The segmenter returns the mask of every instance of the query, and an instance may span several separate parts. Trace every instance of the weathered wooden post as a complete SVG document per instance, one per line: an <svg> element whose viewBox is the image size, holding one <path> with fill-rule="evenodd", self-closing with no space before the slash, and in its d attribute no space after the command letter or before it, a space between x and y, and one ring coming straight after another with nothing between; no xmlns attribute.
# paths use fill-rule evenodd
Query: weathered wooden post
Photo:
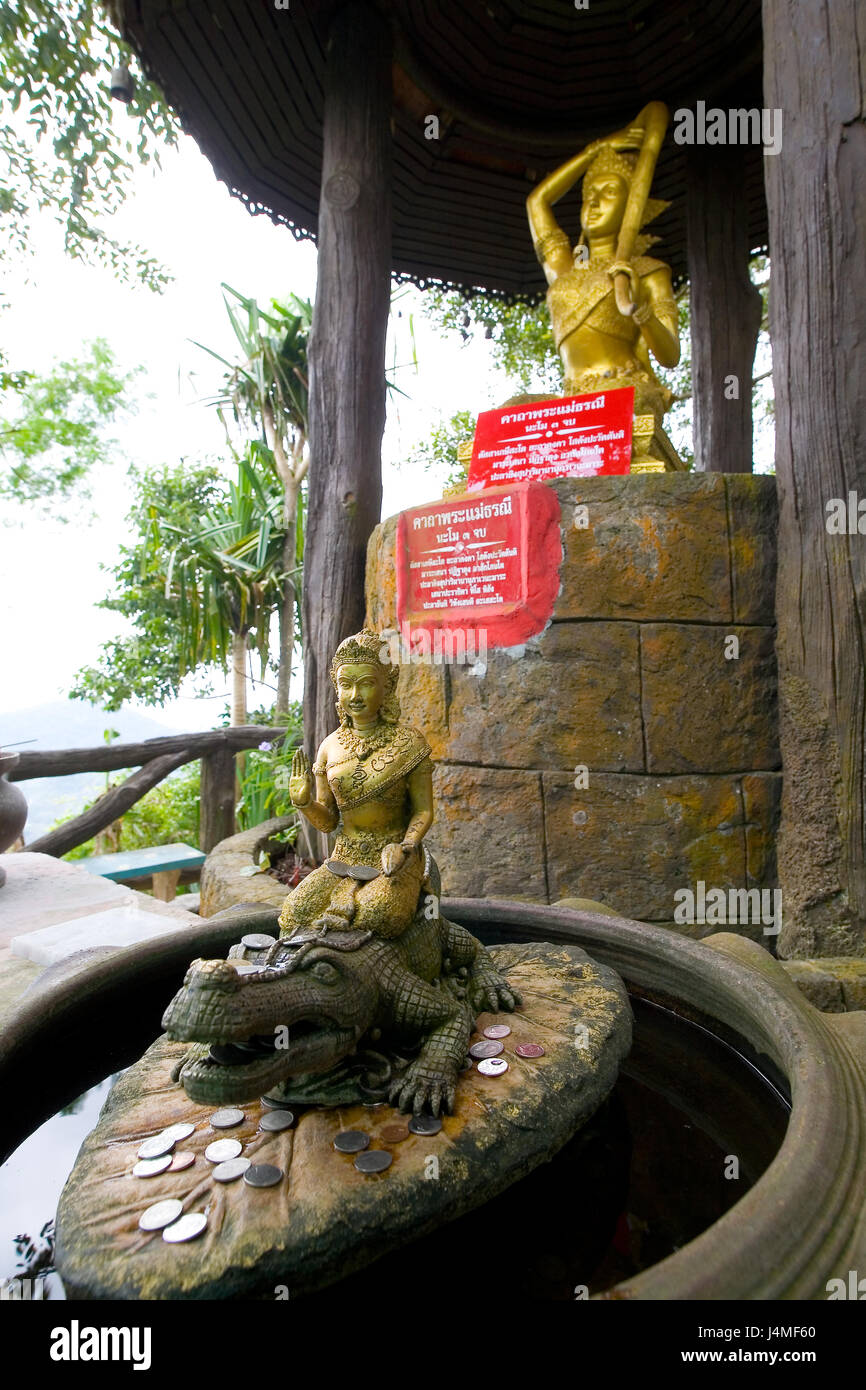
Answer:
<svg viewBox="0 0 866 1390"><path fill-rule="evenodd" d="M747 211L742 192L745 182L746 151L742 145L726 147L692 147L687 158L687 245L690 291L695 470L713 472L752 472L752 370L762 310L760 293L750 280Z"/></svg>
<svg viewBox="0 0 866 1390"><path fill-rule="evenodd" d="M862 8L855 0L764 0L765 104L783 111L782 152L765 160L772 265L771 326L774 354L776 464L780 507L777 606L781 745L784 775L779 861L784 923L778 947L785 956L862 954L866 945L866 835L864 831L866 660L866 539L855 520L835 534L827 505L837 498L849 518L849 494L866 499L866 358L863 351L866 298L863 229L866 224L866 78L862 63Z"/></svg>
<svg viewBox="0 0 866 1390"><path fill-rule="evenodd" d="M391 36L388 24L372 5L354 0L336 15L331 30L326 74L321 191L318 224L318 283L308 356L310 371L310 466L303 592L305 634L305 742L311 756L335 722L328 666L339 640L363 624L366 543L381 514L381 442L385 416L385 342L390 296L391 232Z"/></svg>
<svg viewBox="0 0 866 1390"><path fill-rule="evenodd" d="M199 844L202 851L209 852L215 845L235 833L236 770L234 750L225 743L201 757Z"/></svg>

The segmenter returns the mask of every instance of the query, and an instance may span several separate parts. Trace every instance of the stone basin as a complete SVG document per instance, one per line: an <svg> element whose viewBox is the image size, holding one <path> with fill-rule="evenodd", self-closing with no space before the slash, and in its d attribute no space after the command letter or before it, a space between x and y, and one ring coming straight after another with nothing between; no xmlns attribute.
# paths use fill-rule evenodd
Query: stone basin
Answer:
<svg viewBox="0 0 866 1390"><path fill-rule="evenodd" d="M474 1208L551 1158L597 1110L611 1091L631 1043L631 1011L624 986L615 973L572 944L525 943L493 948L497 966L519 988L524 1000L517 1014L478 1015L478 1031L496 1021L513 1029L502 1043L509 1070L494 1078L472 1069L461 1073L455 1113L445 1117L441 1133L389 1142L384 1130L406 1120L389 1106L311 1107L299 1114L295 1128L270 1134L258 1128L265 1109L259 1100L243 1105L244 1123L218 1132L208 1123L214 1107L194 1104L169 1075L188 1045L160 1038L114 1086L98 1124L85 1143L61 1197L57 1225L57 1265L70 1299L272 1298L278 1285L294 1296L330 1284L381 1255ZM183 1171L142 1179L130 1175L140 1142L178 1120L193 1122L197 1130L178 1147L196 1152L196 1163ZM251 1189L242 1180L224 1185L215 1182L204 1150L214 1139L238 1137L245 1157L282 1168L287 1178L271 1189ZM207 1211L209 1225L202 1236L188 1245L171 1245L138 1229L139 1216L151 1204L169 1197L182 1200L184 1211ZM362 1130L371 1136L370 1149L386 1149L393 1157L388 1171L368 1177L355 1170L353 1156L335 1152L333 1139L342 1130ZM540 1058L522 1059L513 1050L521 1042L541 1043L545 1050Z"/></svg>

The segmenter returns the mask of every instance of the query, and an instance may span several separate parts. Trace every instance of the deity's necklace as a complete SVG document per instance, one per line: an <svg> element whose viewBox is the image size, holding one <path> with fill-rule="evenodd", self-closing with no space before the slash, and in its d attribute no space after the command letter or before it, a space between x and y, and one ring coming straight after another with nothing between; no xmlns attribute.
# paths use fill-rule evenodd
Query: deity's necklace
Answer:
<svg viewBox="0 0 866 1390"><path fill-rule="evenodd" d="M360 759L371 752L387 746L394 739L394 729L386 723L381 723L368 734L360 734L349 724L341 726L338 732L338 738L342 746L349 752Z"/></svg>

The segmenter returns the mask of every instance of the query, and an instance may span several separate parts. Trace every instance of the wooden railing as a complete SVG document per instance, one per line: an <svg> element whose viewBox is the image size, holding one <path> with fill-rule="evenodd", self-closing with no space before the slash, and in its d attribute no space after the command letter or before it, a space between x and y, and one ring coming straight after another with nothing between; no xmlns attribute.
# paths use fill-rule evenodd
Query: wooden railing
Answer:
<svg viewBox="0 0 866 1390"><path fill-rule="evenodd" d="M262 725L246 725L195 734L165 736L134 743L115 743L91 748L21 752L16 766L7 774L10 782L88 772L112 771L137 766L138 770L102 796L88 810L26 845L27 850L59 857L107 827L176 768L201 758L200 849L208 851L235 830L235 755L262 742L278 743L291 731Z"/></svg>

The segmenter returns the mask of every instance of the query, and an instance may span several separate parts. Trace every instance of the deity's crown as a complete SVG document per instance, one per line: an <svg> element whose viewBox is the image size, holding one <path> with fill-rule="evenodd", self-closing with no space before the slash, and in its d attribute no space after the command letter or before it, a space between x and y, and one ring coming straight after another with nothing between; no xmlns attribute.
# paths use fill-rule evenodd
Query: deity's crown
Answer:
<svg viewBox="0 0 866 1390"><path fill-rule="evenodd" d="M636 154L624 154L617 151L610 145L605 143L584 174L584 183L593 177L614 174L623 179L630 188L637 161ZM640 226L645 226L670 205L669 201L647 198Z"/></svg>
<svg viewBox="0 0 866 1390"><path fill-rule="evenodd" d="M399 675L398 666L390 663L388 642L381 635L370 629L364 628L359 632L344 639L339 645L331 662L330 671L331 678L336 689L338 668L347 664L362 664L376 666L387 673L387 689L392 691Z"/></svg>

